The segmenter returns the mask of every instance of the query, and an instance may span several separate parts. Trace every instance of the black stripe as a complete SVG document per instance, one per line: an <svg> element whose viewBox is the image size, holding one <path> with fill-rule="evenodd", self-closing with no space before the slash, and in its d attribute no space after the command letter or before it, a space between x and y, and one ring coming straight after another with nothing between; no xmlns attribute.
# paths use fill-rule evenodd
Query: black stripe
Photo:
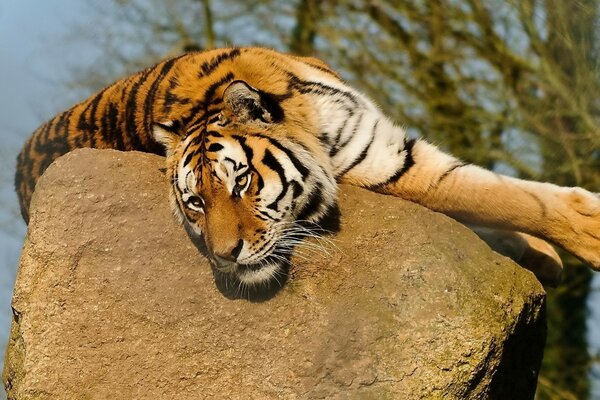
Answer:
<svg viewBox="0 0 600 400"><path fill-rule="evenodd" d="M258 196L263 188L264 188L264 181L262 177L259 173L256 173L257 177L257 189L256 196Z"/></svg>
<svg viewBox="0 0 600 400"><path fill-rule="evenodd" d="M218 107L220 108L216 108L207 110L206 119L208 119L210 121L212 120L220 114L222 110L222 108ZM209 108L211 108L210 106Z"/></svg>
<svg viewBox="0 0 600 400"><path fill-rule="evenodd" d="M72 143L68 144L74 147L72 148L94 147L93 145L92 147L90 142L88 146L88 143L87 132L76 131L71 137Z"/></svg>
<svg viewBox="0 0 600 400"><path fill-rule="evenodd" d="M184 160L183 167L185 168L191 161L194 154L193 152L190 152L186 157Z"/></svg>
<svg viewBox="0 0 600 400"><path fill-rule="evenodd" d="M280 244L276 241L272 242L265 242L262 247L261 247L254 253L257 254L261 254L263 255L272 254L273 250Z"/></svg>
<svg viewBox="0 0 600 400"><path fill-rule="evenodd" d="M262 108L267 110L271 117L271 121L268 122L277 123L281 123L284 119L284 113L283 109L281 105L281 101L278 96L261 90L258 91L260 98L260 105ZM264 114L261 112L257 112L256 117L264 122L265 122L262 116Z"/></svg>
<svg viewBox="0 0 600 400"><path fill-rule="evenodd" d="M61 113L60 115L56 117L49 121L41 131L37 134L35 140L37 146L38 143L42 144L41 140L47 141L50 134L50 132L54 132L54 125L58 123L61 119L65 113Z"/></svg>
<svg viewBox="0 0 600 400"><path fill-rule="evenodd" d="M169 113L175 104L182 105L189 104L193 101L191 99L187 98L180 97L174 94L173 91L178 83L176 78L171 78L169 82L169 86L167 88L163 97L163 106L162 108L164 113Z"/></svg>
<svg viewBox="0 0 600 400"><path fill-rule="evenodd" d="M212 124L218 122L219 118L218 112L217 114L212 116L213 117L208 117L208 121L207 122L208 124Z"/></svg>
<svg viewBox="0 0 600 400"><path fill-rule="evenodd" d="M265 211L261 210L258 210L259 214L263 215L264 216L269 220L278 221L280 220L280 218L274 217L270 215Z"/></svg>
<svg viewBox="0 0 600 400"><path fill-rule="evenodd" d="M186 138L188 141L186 145L181 154L186 154L191 146L195 145L195 138L189 139L189 140Z"/></svg>
<svg viewBox="0 0 600 400"><path fill-rule="evenodd" d="M208 112L212 112L216 110L220 110L219 111L223 109L224 102L222 98L215 98L213 97L211 101L207 104L207 110Z"/></svg>
<svg viewBox="0 0 600 400"><path fill-rule="evenodd" d="M356 107L359 103L355 96L351 93L318 82L301 80L298 76L291 73L288 73L291 88L293 88L304 94L308 93L312 93L325 96L334 96L332 97L340 96L349 101Z"/></svg>
<svg viewBox="0 0 600 400"><path fill-rule="evenodd" d="M520 188L521 191L528 195L537 203L540 208L542 216L545 219L547 216L548 212L546 204L542 201L538 195L536 194Z"/></svg>
<svg viewBox="0 0 600 400"><path fill-rule="evenodd" d="M199 118L195 121L191 123L186 126L186 134L196 129L201 126L205 125L204 113L203 115L202 113L201 118Z"/></svg>
<svg viewBox="0 0 600 400"><path fill-rule="evenodd" d="M71 125L71 120L73 116L74 110L70 109L66 118L66 120L63 126L63 131L61 137L55 139L55 144L54 151L58 153L54 155L54 159L61 155L65 154L70 151L74 148L72 144L69 140L71 137L71 133L70 129Z"/></svg>
<svg viewBox="0 0 600 400"><path fill-rule="evenodd" d="M258 190L256 194L258 196L260 192L264 186L263 180L260 174L254 167L253 162L252 164L253 154L254 154L252 148L247 145L244 137L237 135L232 135L233 138L239 142L245 154L248 165L248 170L255 172L258 178L257 185L258 183Z"/></svg>
<svg viewBox="0 0 600 400"><path fill-rule="evenodd" d="M259 218L261 220L265 221L269 221L272 219L270 218L266 218L260 215L255 215L255 217Z"/></svg>
<svg viewBox="0 0 600 400"><path fill-rule="evenodd" d="M232 135L233 138L237 140L240 144L245 154L247 160L250 165L252 165L251 161L253 158L253 153L254 155L252 148L250 147L246 144L246 140L244 137L237 135Z"/></svg>
<svg viewBox="0 0 600 400"><path fill-rule="evenodd" d="M272 209L278 212L278 202L286 195L289 185L286 179L285 174L285 170L279 162L268 149L266 149L262 161L263 164L277 173L280 179L282 186L282 190L277 197L271 204L267 205L267 208Z"/></svg>
<svg viewBox="0 0 600 400"><path fill-rule="evenodd" d="M169 71L171 70L176 59L171 59L166 61L165 61L160 70L158 76L154 80L147 93L144 104L144 119L146 122L146 130L151 131L154 120L154 101L156 94L157 90ZM165 93L164 100L168 96ZM165 108L163 104L163 110Z"/></svg>
<svg viewBox="0 0 600 400"><path fill-rule="evenodd" d="M104 144L111 148L114 148L114 145L108 129L107 126L108 125L107 116L108 113L105 107L101 111L101 117L99 121L100 125L100 130L96 133L101 137Z"/></svg>
<svg viewBox="0 0 600 400"><path fill-rule="evenodd" d="M439 186L442 181L446 178L448 177L448 175L458 168L460 168L469 165L468 163L461 161L456 161L453 165L440 176L437 181L435 187Z"/></svg>
<svg viewBox="0 0 600 400"><path fill-rule="evenodd" d="M109 145L109 147L118 150L125 150L123 146L123 140L121 136L122 132L117 126L118 111L114 103L110 102L107 106L103 108L103 113L100 122L101 125L100 130L100 134L102 135L103 141Z"/></svg>
<svg viewBox="0 0 600 400"><path fill-rule="evenodd" d="M137 94L140 88L148 78L151 70L147 70L142 72L137 81L131 86L125 108L125 112L124 114L126 125L124 134L128 135L133 149L138 150L145 150L139 139L136 125L136 117L138 104L137 99Z"/></svg>
<svg viewBox="0 0 600 400"><path fill-rule="evenodd" d="M207 131L207 136L217 137L222 138L223 136L223 135L216 131L214 131L210 130L212 131Z"/></svg>
<svg viewBox="0 0 600 400"><path fill-rule="evenodd" d="M120 150L126 150L123 140L122 132L119 128L118 123L118 118L119 114L118 111L118 107L114 103L110 103L108 111L106 114L108 119L108 129L110 133L114 140L115 145L115 149Z"/></svg>
<svg viewBox="0 0 600 400"><path fill-rule="evenodd" d="M358 117L357 121L354 126L352 132L343 142L336 145L331 149L330 154L331 157L335 156L338 152L344 148L355 136L357 132L358 128L362 122L363 114L361 113Z"/></svg>
<svg viewBox="0 0 600 400"><path fill-rule="evenodd" d="M38 176L38 177L42 175L43 173L53 161L53 160L49 153L48 156L42 159L39 165L38 166L38 170L36 175Z"/></svg>
<svg viewBox="0 0 600 400"><path fill-rule="evenodd" d="M234 160L229 157L224 157L223 161L229 162L233 167L235 172L236 171L238 170L237 164L238 165L235 160ZM242 165L242 163L239 164Z"/></svg>
<svg viewBox="0 0 600 400"><path fill-rule="evenodd" d="M183 155L187 152L190 147L196 146L201 148L194 151L198 151L205 152L205 134L204 136L205 128L201 127L193 132L189 132L183 141L187 140L187 143L182 153Z"/></svg>
<svg viewBox="0 0 600 400"><path fill-rule="evenodd" d="M318 212L323 202L322 187L321 183L317 183L311 192L307 201L303 206L297 217L297 220L306 220L316 212Z"/></svg>
<svg viewBox="0 0 600 400"><path fill-rule="evenodd" d="M68 137L68 123L73 111L71 110L63 113L58 117L49 122L46 129L43 130L33 138L33 143L35 151L51 161L59 155L66 154L69 150L67 139ZM61 129L64 132L60 132Z"/></svg>
<svg viewBox="0 0 600 400"><path fill-rule="evenodd" d="M310 172L308 168L303 165L293 152L293 151L286 147L277 140L271 137L258 133L253 135L267 140L272 144L272 145L281 151L285 153L288 158L292 163L296 169L302 176L304 181Z"/></svg>
<svg viewBox="0 0 600 400"><path fill-rule="evenodd" d="M20 188L21 184L25 181L25 174L27 174L27 181L26 185L30 187L33 185L31 173L27 173L31 165L31 161L29 155L30 148L29 144L32 142L27 142L24 146L21 151L17 157L17 166L15 175L15 179L14 183L16 192L19 194L19 199L22 203L23 200Z"/></svg>
<svg viewBox="0 0 600 400"><path fill-rule="evenodd" d="M384 187L397 181L415 164L412 153L413 152L413 148L416 142L416 139L411 139L406 142L402 151L406 152L405 158L402 167L399 168L396 173L385 181L381 183L370 185L367 188L375 191L383 189Z"/></svg>
<svg viewBox="0 0 600 400"><path fill-rule="evenodd" d="M223 149L225 147L219 143L214 143L210 144L207 151L210 152L217 152Z"/></svg>
<svg viewBox="0 0 600 400"><path fill-rule="evenodd" d="M68 124L73 111L72 109L61 114L48 123L47 129L42 130L32 138L29 147L33 146L33 148L41 157L37 167L37 172L33 173L34 165L31 163L30 170L31 174L40 177L50 164L58 157L66 153L70 150L68 143ZM31 187L34 188L36 178L33 178Z"/></svg>
<svg viewBox="0 0 600 400"><path fill-rule="evenodd" d="M327 132L323 132L319 134L318 139L325 148L330 148L332 144L329 141L329 136Z"/></svg>
<svg viewBox="0 0 600 400"><path fill-rule="evenodd" d="M65 147L60 150L64 152L61 154L63 154L69 151L68 139L70 135L69 134L69 130L70 126L71 118L73 114L73 109L70 109L67 113L63 122L62 129L62 133L58 135L63 138L63 143Z"/></svg>
<svg viewBox="0 0 600 400"><path fill-rule="evenodd" d="M338 178L344 175L348 172L355 167L365 159L371 146L374 141L375 137L375 134L379 121L378 119L374 124L371 135L371 139L367 145L356 159L347 167L342 171L344 172L338 173L336 178Z"/></svg>
<svg viewBox="0 0 600 400"><path fill-rule="evenodd" d="M97 111L98 105L101 101L107 89L101 91L88 103L78 119L77 128L80 131L89 133L90 143L90 147L96 148L95 134L98 128L96 124L95 115ZM89 118L85 116L89 112Z"/></svg>
<svg viewBox="0 0 600 400"><path fill-rule="evenodd" d="M294 180L289 183L292 185L293 189L293 199L295 199L299 197L304 191L304 189L302 185L298 182Z"/></svg>
<svg viewBox="0 0 600 400"><path fill-rule="evenodd" d="M332 141L333 145L330 151L330 156L334 156L337 151L336 148L340 139L342 133L346 127L351 118L353 117L354 113L351 109L347 109L349 114L342 125L342 126L337 129L335 137Z"/></svg>
<svg viewBox="0 0 600 400"><path fill-rule="evenodd" d="M231 82L234 80L234 74L231 72L229 72L219 80L213 83L209 86L205 92L204 99L204 103L206 104L213 100L216 91L219 87Z"/></svg>
<svg viewBox="0 0 600 400"><path fill-rule="evenodd" d="M182 126L186 127L190 126L193 120L195 125L200 122L204 123L205 111L202 110L205 108L204 103L200 102L192 107L188 115L182 118L181 117Z"/></svg>
<svg viewBox="0 0 600 400"><path fill-rule="evenodd" d="M203 63L200 68L200 71L197 77L201 78L210 74L219 67L220 64L227 60L232 60L240 55L240 49L234 49L228 52L220 54L211 60Z"/></svg>

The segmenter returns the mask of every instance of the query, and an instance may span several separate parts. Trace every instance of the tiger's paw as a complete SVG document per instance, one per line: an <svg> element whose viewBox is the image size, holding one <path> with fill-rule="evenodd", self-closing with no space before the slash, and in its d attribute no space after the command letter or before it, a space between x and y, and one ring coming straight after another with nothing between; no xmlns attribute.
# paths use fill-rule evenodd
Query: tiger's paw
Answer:
<svg viewBox="0 0 600 400"><path fill-rule="evenodd" d="M573 188L569 190L567 201L569 211L564 215L570 225L569 231L565 233L561 239L566 242L564 248L588 264L594 269L600 271L600 195L592 193L580 188Z"/></svg>

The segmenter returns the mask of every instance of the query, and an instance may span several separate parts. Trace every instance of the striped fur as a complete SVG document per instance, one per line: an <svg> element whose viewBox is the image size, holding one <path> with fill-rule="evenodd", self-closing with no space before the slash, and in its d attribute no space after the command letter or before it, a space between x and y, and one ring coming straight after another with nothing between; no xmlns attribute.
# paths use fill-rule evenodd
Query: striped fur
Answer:
<svg viewBox="0 0 600 400"><path fill-rule="evenodd" d="M259 48L234 48L187 54L164 62L120 81L42 125L27 142L18 158L16 185L24 218L29 219L28 205L37 179L55 158L75 148L89 147L144 151L167 155L169 176L172 182L171 197L174 210L191 233L203 237L216 268L248 284L265 283L281 274L292 250L306 231L305 225L317 222L336 202L336 182L345 182L411 200L471 224L527 233L518 237L536 248L542 248L551 269L560 267L560 261L550 246L540 246L538 237L563 247L598 269L600 265L600 199L580 188L563 188L550 184L524 181L501 176L455 159L422 140L408 138L403 129L394 125L367 97L347 85L320 60L297 57Z"/></svg>

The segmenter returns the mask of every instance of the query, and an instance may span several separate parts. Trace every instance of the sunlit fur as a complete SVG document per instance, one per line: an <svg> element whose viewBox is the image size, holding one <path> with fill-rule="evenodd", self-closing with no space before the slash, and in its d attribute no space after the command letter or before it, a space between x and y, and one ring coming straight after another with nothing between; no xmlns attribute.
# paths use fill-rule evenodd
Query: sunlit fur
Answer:
<svg viewBox="0 0 600 400"><path fill-rule="evenodd" d="M191 130L183 133L170 130L173 125L170 121L155 127L154 136L168 148L168 178L172 182L170 198L174 212L192 234L202 236L215 261L215 267L221 271L235 274L243 283L251 285L274 279L286 265L293 247L297 246L302 235L311 235L302 225L314 225L334 206L336 198L336 182L330 168L324 168L319 160L325 158L314 135L307 136L302 133L316 128L303 121L278 124L246 117L240 122L241 109L234 113L235 103L252 91L248 89L225 97L224 107L204 124L197 125ZM228 255L240 242L242 245L233 262L219 261L219 256ZM189 204L190 197L202 199L203 207L199 209ZM305 223L292 231L288 228L299 221Z"/></svg>
<svg viewBox="0 0 600 400"><path fill-rule="evenodd" d="M538 261L540 251L552 272L561 272L560 260L550 245L540 245L539 238L555 243L600 270L600 197L580 188L569 188L500 176L452 157L423 140L409 137L404 130L386 117L370 99L341 80L328 66L319 60L288 55L262 48L231 48L186 54L173 58L119 81L85 101L60 114L38 128L24 146L18 158L15 183L24 219L29 219L29 204L37 179L54 159L77 147L113 148L119 150L136 150L167 155L173 210L192 235L203 238L216 270L235 281L241 289L281 278L292 252L299 257L311 246L302 240L306 235L319 236L305 226L316 221L336 202L336 181L408 199L473 225L524 233L515 236L527 247L522 254L536 254L530 260L518 259L524 266Z"/></svg>

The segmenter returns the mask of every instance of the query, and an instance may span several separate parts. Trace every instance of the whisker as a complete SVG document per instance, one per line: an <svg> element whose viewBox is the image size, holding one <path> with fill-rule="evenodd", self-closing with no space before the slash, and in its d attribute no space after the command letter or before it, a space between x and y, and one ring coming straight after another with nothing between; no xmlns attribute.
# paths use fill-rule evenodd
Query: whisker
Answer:
<svg viewBox="0 0 600 400"><path fill-rule="evenodd" d="M286 239L281 241L290 247L300 247L312 252L316 254L323 253L327 254L327 255L331 256L331 253L327 247L318 244L312 243L297 239Z"/></svg>

